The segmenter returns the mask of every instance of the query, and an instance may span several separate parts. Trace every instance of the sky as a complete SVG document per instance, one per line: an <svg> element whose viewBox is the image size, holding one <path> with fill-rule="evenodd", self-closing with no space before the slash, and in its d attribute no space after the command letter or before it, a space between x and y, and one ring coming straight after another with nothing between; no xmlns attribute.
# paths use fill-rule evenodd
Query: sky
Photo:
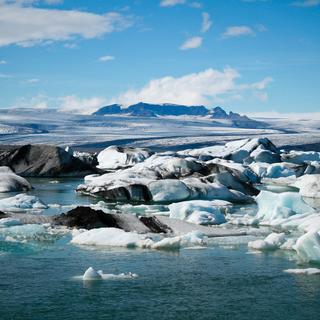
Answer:
<svg viewBox="0 0 320 320"><path fill-rule="evenodd" d="M320 112L320 0L89 0L0 0L0 108L32 107L37 108L57 108L64 111L88 114L104 105L119 103L125 106L142 101L153 103L169 103L191 105L204 105L210 108L219 105L226 109L241 113L264 112Z"/></svg>

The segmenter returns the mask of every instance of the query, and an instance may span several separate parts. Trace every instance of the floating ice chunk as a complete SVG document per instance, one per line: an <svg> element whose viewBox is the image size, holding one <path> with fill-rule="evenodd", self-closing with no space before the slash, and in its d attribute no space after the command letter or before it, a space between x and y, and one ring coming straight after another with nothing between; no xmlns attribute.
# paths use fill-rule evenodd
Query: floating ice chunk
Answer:
<svg viewBox="0 0 320 320"><path fill-rule="evenodd" d="M15 226L20 225L22 224L20 220L19 219L9 218L4 218L0 219L0 228L7 227Z"/></svg>
<svg viewBox="0 0 320 320"><path fill-rule="evenodd" d="M150 157L151 153L147 149L123 147L111 146L101 151L98 155L97 158L99 164L97 167L101 169L115 169L124 168L130 166L132 166L137 163L142 162L149 157Z"/></svg>
<svg viewBox="0 0 320 320"><path fill-rule="evenodd" d="M257 240L251 241L248 243L248 247L252 249L259 250L274 250L279 249L281 245L285 242L285 234L283 233L271 233L271 234L267 236L264 240Z"/></svg>
<svg viewBox="0 0 320 320"><path fill-rule="evenodd" d="M291 216L296 214L313 213L315 210L305 203L300 195L296 193L292 192L286 192L278 194L266 191L261 191L259 195L255 198L259 209L256 218L266 224L274 225L281 222L281 219L285 219Z"/></svg>
<svg viewBox="0 0 320 320"><path fill-rule="evenodd" d="M150 236L139 234L132 232L126 232L120 229L112 228L100 228L81 232L82 231L73 232L71 243L80 245L99 246L117 247L138 248L154 249L171 250L178 249L182 246L188 245L197 245L204 244L203 237L204 239L204 234L200 232L190 232L190 233L175 237L159 238L160 237L151 238Z"/></svg>
<svg viewBox="0 0 320 320"><path fill-rule="evenodd" d="M313 275L320 274L320 269L316 268L308 268L304 269L290 269L284 270L284 272L294 274L311 275Z"/></svg>
<svg viewBox="0 0 320 320"><path fill-rule="evenodd" d="M205 225L208 224L219 224L227 222L224 215L222 212L221 208L225 208L232 204L228 202L220 200L211 201L199 200L194 200L192 201L187 201L178 203L174 203L169 205L170 217L182 220L185 220L192 223Z"/></svg>
<svg viewBox="0 0 320 320"><path fill-rule="evenodd" d="M288 153L285 153L281 155L281 157L283 160L284 161L293 163L297 164L308 163L314 161L320 161L320 152L310 151L305 152L303 151L299 151L293 150Z"/></svg>
<svg viewBox="0 0 320 320"><path fill-rule="evenodd" d="M284 177L295 176L296 175L295 166L292 166L292 164L284 163L273 163L275 164L270 164L267 168L266 172L262 175L262 177L271 178L277 178Z"/></svg>
<svg viewBox="0 0 320 320"><path fill-rule="evenodd" d="M83 276L83 280L86 281L91 281L102 280L102 276L100 271L100 273L96 271L96 270L91 267L89 267L85 272Z"/></svg>
<svg viewBox="0 0 320 320"><path fill-rule="evenodd" d="M25 179L24 178L17 175L8 167L0 167L0 193L5 192L23 191L27 191L31 189L32 187L30 183Z"/></svg>
<svg viewBox="0 0 320 320"><path fill-rule="evenodd" d="M2 199L0 201L0 210L7 211L19 211L29 209L46 209L47 207L44 203L40 201L37 197L24 194L19 194L13 197Z"/></svg>
<svg viewBox="0 0 320 320"><path fill-rule="evenodd" d="M190 192L188 188L182 181L173 179L168 179L164 180L160 180L150 183L148 187L152 195L153 201L160 202L169 202L185 200L190 196Z"/></svg>
<svg viewBox="0 0 320 320"><path fill-rule="evenodd" d="M320 174L316 174L312 175L306 175L299 177L297 181L294 185L298 188L299 188L299 193L303 196L313 198L320 198Z"/></svg>
<svg viewBox="0 0 320 320"><path fill-rule="evenodd" d="M0 228L0 238L2 237L4 238L9 237L18 241L23 242L30 240L45 240L49 237L47 229L45 226L36 224L29 224L25 225L17 225L4 228Z"/></svg>
<svg viewBox="0 0 320 320"><path fill-rule="evenodd" d="M93 229L80 233L74 235L71 241L72 243L82 245L101 246L122 247L133 248L137 247L144 248L149 248L153 245L153 240L149 238L145 235L138 234L133 232L126 232L120 229L114 228L101 228L97 229Z"/></svg>
<svg viewBox="0 0 320 320"><path fill-rule="evenodd" d="M106 280L125 279L133 279L138 277L138 275L134 273L130 272L126 273L114 274L106 274L101 270L96 271L93 267L89 267L82 276L75 276L74 279L80 279L84 281L97 281Z"/></svg>
<svg viewBox="0 0 320 320"><path fill-rule="evenodd" d="M320 262L320 236L318 231L309 231L298 239L294 247L293 247L297 252L298 256L300 257L302 261L309 262Z"/></svg>

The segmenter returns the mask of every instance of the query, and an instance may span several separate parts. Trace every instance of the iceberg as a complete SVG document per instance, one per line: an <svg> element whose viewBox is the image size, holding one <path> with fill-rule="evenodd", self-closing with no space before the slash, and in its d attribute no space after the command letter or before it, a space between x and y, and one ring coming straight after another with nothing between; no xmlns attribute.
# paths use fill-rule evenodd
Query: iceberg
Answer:
<svg viewBox="0 0 320 320"><path fill-rule="evenodd" d="M320 274L320 269L316 268L308 268L304 269L288 269L284 270L284 272L293 274L306 275L315 275Z"/></svg>
<svg viewBox="0 0 320 320"><path fill-rule="evenodd" d="M85 272L83 276L83 280L86 281L91 281L102 280L101 270L97 271L91 267L89 267Z"/></svg>
<svg viewBox="0 0 320 320"><path fill-rule="evenodd" d="M30 209L35 209L42 210L47 208L47 206L35 196L32 196L24 194L19 194L13 197L7 198L5 198L0 200L0 210L7 211L22 211Z"/></svg>
<svg viewBox="0 0 320 320"><path fill-rule="evenodd" d="M280 248L281 246L285 241L285 234L283 233L271 233L263 240L257 240L251 241L248 243L248 247L255 250L275 250Z"/></svg>
<svg viewBox="0 0 320 320"><path fill-rule="evenodd" d="M225 211L227 207L231 205L231 203L226 201L218 200L211 201L199 200L195 200L191 201L187 201L176 203L171 204L168 206L170 213L170 218L185 220L192 223L204 225L217 224L221 224L226 222L225 215L224 217L223 211Z"/></svg>
<svg viewBox="0 0 320 320"><path fill-rule="evenodd" d="M314 209L304 202L303 198L298 193L292 192L274 193L267 191L261 191L259 195L255 198L258 205L258 211L256 217L261 223L271 225L275 225L279 224L289 217L298 214L313 213Z"/></svg>
<svg viewBox="0 0 320 320"><path fill-rule="evenodd" d="M77 276L73 278L77 279L81 279L84 281L98 281L105 280L124 279L133 279L138 277L138 275L134 273L128 272L129 273L111 274L106 274L101 270L96 271L93 267L89 267L81 277Z"/></svg>
<svg viewBox="0 0 320 320"><path fill-rule="evenodd" d="M73 231L73 235L71 243L79 245L93 246L114 247L136 248L170 250L178 249L182 246L198 245L206 243L204 241L205 236L202 232L194 231L180 236L172 237L159 238L159 236L153 237L144 234L138 234L134 232L126 232L120 229L114 228L101 228L97 229L93 229L86 231Z"/></svg>
<svg viewBox="0 0 320 320"><path fill-rule="evenodd" d="M298 178L294 185L295 187L299 188L299 194L305 197L316 198L320 198L320 174L315 174L313 175L305 175Z"/></svg>
<svg viewBox="0 0 320 320"><path fill-rule="evenodd" d="M320 238L319 231L310 231L303 235L304 236L299 237L294 247L293 247L296 251L300 259L305 262L315 262L319 263L320 261Z"/></svg>
<svg viewBox="0 0 320 320"><path fill-rule="evenodd" d="M3 166L1 167L0 168L0 193L5 192L26 191L31 190L32 188L31 184L24 178L17 175L8 167Z"/></svg>
<svg viewBox="0 0 320 320"><path fill-rule="evenodd" d="M281 157L283 161L289 162L297 164L309 163L315 161L319 162L320 160L320 152L310 151L305 151L307 152L301 151L293 150L288 153L285 153L281 154Z"/></svg>
<svg viewBox="0 0 320 320"><path fill-rule="evenodd" d="M104 170L114 170L128 167L132 166L137 163L142 162L146 159L151 156L152 153L147 149L124 147L113 146L109 146L109 147L103 150L98 154L97 159L99 164L98 164L97 168Z"/></svg>

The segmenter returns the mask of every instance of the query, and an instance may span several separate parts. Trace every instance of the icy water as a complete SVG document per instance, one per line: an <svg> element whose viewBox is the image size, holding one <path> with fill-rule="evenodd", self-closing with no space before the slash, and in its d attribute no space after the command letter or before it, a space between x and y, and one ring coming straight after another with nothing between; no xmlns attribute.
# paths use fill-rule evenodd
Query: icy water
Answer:
<svg viewBox="0 0 320 320"><path fill-rule="evenodd" d="M247 246L239 241L229 245L219 246L215 244L205 249L184 249L175 252L117 249L92 250L70 244L70 234L56 238L24 243L0 241L0 319L184 319L318 319L320 312L320 275L311 276L287 274L283 270L297 267L296 262L281 253L248 254ZM80 182L76 180L66 180L61 183L48 184L43 180L37 180L32 182L36 188L32 193L38 195L45 203L59 203L65 205L77 203L88 204L94 200L90 198L77 196L72 188ZM132 272L138 274L138 278L109 280L91 283L75 280L74 276L81 275L90 266L102 270L106 273L118 274L124 272Z"/></svg>

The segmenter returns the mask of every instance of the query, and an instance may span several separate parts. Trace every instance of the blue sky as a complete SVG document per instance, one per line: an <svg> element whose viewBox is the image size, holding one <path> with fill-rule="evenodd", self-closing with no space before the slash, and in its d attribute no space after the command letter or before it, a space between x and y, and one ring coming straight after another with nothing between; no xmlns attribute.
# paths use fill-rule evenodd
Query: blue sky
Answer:
<svg viewBox="0 0 320 320"><path fill-rule="evenodd" d="M239 112L319 112L320 90L320 0L204 0L200 1L184 0L94 0L90 1L56 0L0 0L0 107L35 107L39 108L54 107L69 111L88 113L105 104L116 102L126 105L140 101L196 105L203 104L209 107L221 105L227 109Z"/></svg>

